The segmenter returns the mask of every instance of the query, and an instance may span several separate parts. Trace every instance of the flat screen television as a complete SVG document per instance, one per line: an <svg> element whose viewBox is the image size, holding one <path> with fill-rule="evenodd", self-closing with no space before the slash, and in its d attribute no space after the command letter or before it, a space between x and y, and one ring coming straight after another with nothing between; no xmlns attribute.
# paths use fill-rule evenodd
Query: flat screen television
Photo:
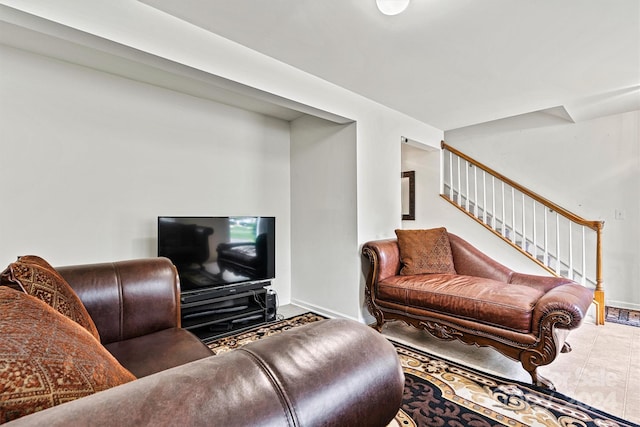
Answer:
<svg viewBox="0 0 640 427"><path fill-rule="evenodd" d="M275 217L246 216L220 217L189 217L159 216L158 221L158 256L169 258L177 268L183 293L206 289L227 287L231 285L252 282L265 282L275 278Z"/></svg>

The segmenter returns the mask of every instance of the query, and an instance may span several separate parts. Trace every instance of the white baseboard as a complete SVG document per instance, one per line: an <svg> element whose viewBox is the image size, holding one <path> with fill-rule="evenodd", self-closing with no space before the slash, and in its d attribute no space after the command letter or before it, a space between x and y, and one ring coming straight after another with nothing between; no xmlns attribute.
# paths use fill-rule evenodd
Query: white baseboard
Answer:
<svg viewBox="0 0 640 427"><path fill-rule="evenodd" d="M625 309L629 310L640 311L640 304L636 304L620 301L611 300L607 300L606 302L605 300L605 306L606 306Z"/></svg>
<svg viewBox="0 0 640 427"><path fill-rule="evenodd" d="M361 323L365 323L364 318L359 319L338 312L303 301L293 298L292 297L291 303L306 309L317 314L330 318L340 318L353 320L357 321Z"/></svg>

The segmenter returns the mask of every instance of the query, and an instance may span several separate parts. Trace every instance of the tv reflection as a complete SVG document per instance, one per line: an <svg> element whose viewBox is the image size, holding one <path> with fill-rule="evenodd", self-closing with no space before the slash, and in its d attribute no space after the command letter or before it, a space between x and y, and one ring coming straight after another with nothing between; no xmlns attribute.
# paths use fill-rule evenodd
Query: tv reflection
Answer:
<svg viewBox="0 0 640 427"><path fill-rule="evenodd" d="M247 281L264 280L273 277L273 251L274 219L258 217L232 217L206 218L184 217L161 217L159 221L159 255L168 257L177 266L183 291L207 287L213 287Z"/></svg>

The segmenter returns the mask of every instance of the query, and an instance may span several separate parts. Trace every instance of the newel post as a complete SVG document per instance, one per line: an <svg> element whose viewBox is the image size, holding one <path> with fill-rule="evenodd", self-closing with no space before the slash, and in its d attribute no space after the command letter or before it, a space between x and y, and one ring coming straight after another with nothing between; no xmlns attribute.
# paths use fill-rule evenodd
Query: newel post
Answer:
<svg viewBox="0 0 640 427"><path fill-rule="evenodd" d="M604 223L600 221L596 223L597 242L596 249L596 288L594 294L594 302L596 305L596 325L604 325L605 321L605 298L603 286L602 269L602 231Z"/></svg>

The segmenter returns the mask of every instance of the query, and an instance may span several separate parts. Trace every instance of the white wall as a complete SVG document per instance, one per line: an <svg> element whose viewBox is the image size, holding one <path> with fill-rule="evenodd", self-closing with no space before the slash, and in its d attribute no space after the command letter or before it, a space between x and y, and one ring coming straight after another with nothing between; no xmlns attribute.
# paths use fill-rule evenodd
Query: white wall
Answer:
<svg viewBox="0 0 640 427"><path fill-rule="evenodd" d="M0 212L0 261L6 265L22 254L39 254L55 265L108 261L138 257L156 256L156 218L160 215L261 215L277 217L277 278L274 283L282 301L288 301L290 286L289 246L290 220L289 123L260 115L6 47L0 46L0 61L3 65L0 81L0 127L3 161L0 170L0 194L4 195Z"/></svg>
<svg viewBox="0 0 640 427"><path fill-rule="evenodd" d="M640 112L636 111L574 123L541 113L531 114L446 132L445 138L449 144L557 204L589 220L604 220L603 241L603 273L606 304L618 307L640 309ZM621 212L624 219L616 219L615 211Z"/></svg>
<svg viewBox="0 0 640 427"><path fill-rule="evenodd" d="M334 277L331 286L344 286L342 294L329 298L315 293L316 282L307 282L306 278L318 274L318 270L330 267L315 264L296 274L300 279L291 285L306 302L327 312L361 319L367 316L362 304L364 278L360 272L359 246L367 240L392 236L394 229L400 227L400 147L398 143L402 135L437 147L443 135L442 131L301 71L137 2L122 0L103 2L79 0L60 0L52 3L47 0L1 0L2 4L95 36L191 67L195 69L351 119L355 122L355 162L348 169L356 174L355 193L349 194L356 199L356 242L350 234L336 235L334 240L318 242L314 254L332 254L332 266L341 265L349 258L356 262L348 268L339 267L340 277ZM179 116L197 129L186 134L165 129L166 144L172 146L190 144L200 149L217 124L225 129L243 127L243 121L236 117L215 119L205 113L210 103L205 103L204 112L186 111ZM146 127L158 105L131 98L141 93L125 98L135 106L140 103L152 113L149 119L143 107L129 113L127 125ZM124 226L118 229L119 238L127 241L136 230L128 224L131 212L129 207L123 211L105 213L106 219ZM262 187L289 191L289 183L277 183L268 179L260 183L260 176L254 176L257 192L265 195L260 206L268 210L282 209L287 203L272 207ZM282 165L280 156L255 146L254 159L262 159L261 167L269 169L283 167L289 174L289 167ZM218 156L228 182L232 182L227 152L234 153L235 145L209 149ZM160 194L139 192L145 203L159 203ZM134 252L115 244L111 253L123 258ZM139 145L139 155L154 159L151 145ZM291 263L289 251L279 249L278 263ZM117 127L107 114L103 120L96 111L94 121L106 120L102 127ZM75 148L84 147L84 142L92 139L76 134ZM318 174L315 178L321 187L327 186L326 175ZM7 21L31 21L26 17L15 18L9 13L5 13ZM130 194L129 182L122 178L120 190ZM243 149L254 143L239 138L235 141ZM95 136L95 126L88 126L84 132ZM227 198L232 196L232 190L221 190ZM170 120L166 114L154 122ZM250 122L246 131L257 130ZM148 179L149 183L160 185L158 180ZM281 304L289 300L280 294ZM263 213L278 216L279 211ZM195 202L201 209L205 202ZM64 252L73 250L74 242ZM148 210L140 203L138 209ZM168 154L164 160L173 160ZM348 258L341 257L348 251Z"/></svg>
<svg viewBox="0 0 640 427"><path fill-rule="evenodd" d="M429 151L421 149L405 144L401 144L401 167L402 171L415 171L415 220L406 220L402 221L402 229L409 229L433 228L444 226L440 221L440 216L436 212L445 206L438 202L440 169L439 151Z"/></svg>
<svg viewBox="0 0 640 427"><path fill-rule="evenodd" d="M358 305L352 304L359 298L358 277L359 267L357 225L356 168L356 124L340 125L312 117L304 117L291 122L291 190L292 210L291 252L292 282L305 284L292 287L292 302L331 315L338 315L359 319Z"/></svg>

